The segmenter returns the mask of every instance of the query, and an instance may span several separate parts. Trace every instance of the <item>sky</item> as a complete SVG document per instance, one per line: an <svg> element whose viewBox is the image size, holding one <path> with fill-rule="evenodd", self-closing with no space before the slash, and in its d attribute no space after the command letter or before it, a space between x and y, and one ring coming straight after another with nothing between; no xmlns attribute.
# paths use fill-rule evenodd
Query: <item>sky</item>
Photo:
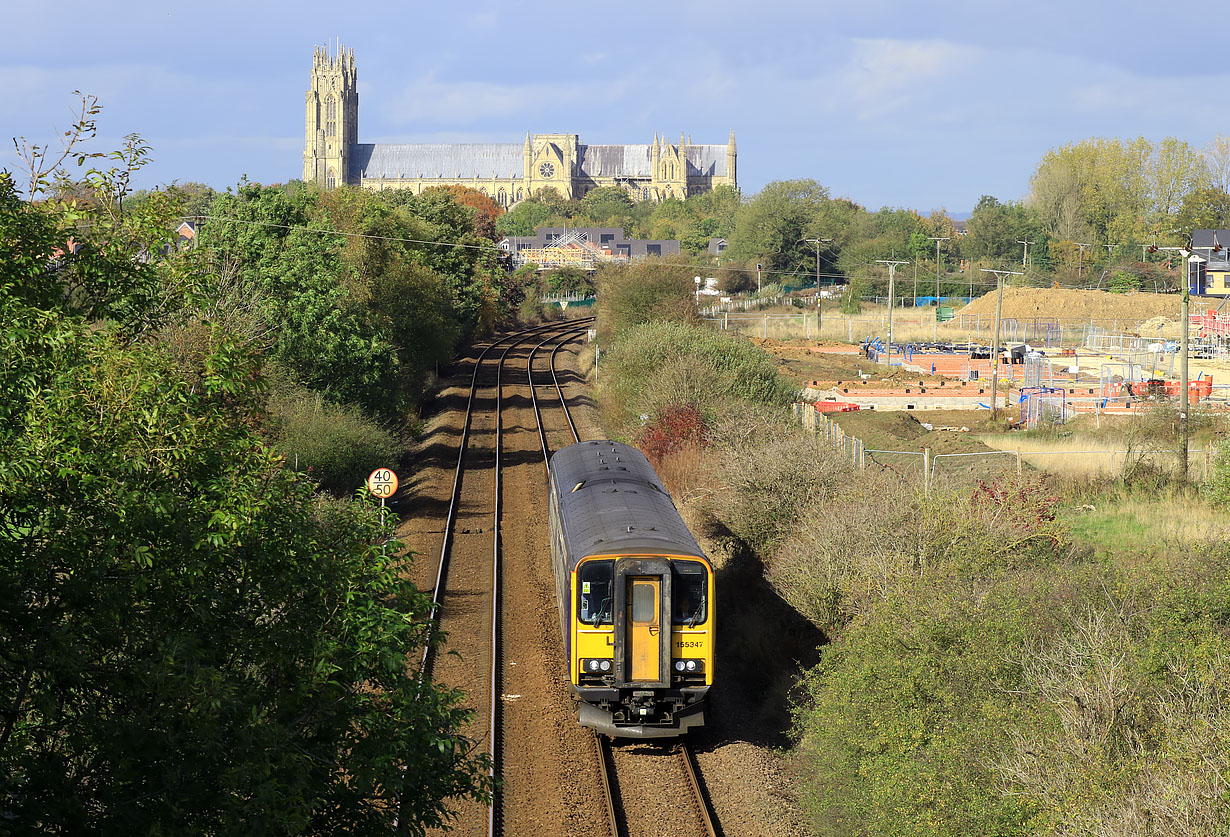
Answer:
<svg viewBox="0 0 1230 837"><path fill-rule="evenodd" d="M360 95L359 142L523 142L526 133L570 133L593 144L650 143L656 131L676 141L682 131L697 143L725 143L732 129L737 138L739 186L749 196L773 180L809 178L873 210L883 206L967 213L984 193L1005 200L1025 199L1033 171L1047 150L1090 137L1178 137L1201 148L1223 130L1216 94L1230 88L1230 63L1220 56L1218 33L1200 20L1218 15L1208 2L1006 2L870 0L798 3L736 0L554 4L503 2L426 3L216 2L187 4L58 0L54 27L38 4L12 4L5 14L8 35L0 64L0 169L24 170L9 138L52 144L71 122L76 90L96 95L102 107L94 150L117 149L127 133L139 133L153 146L153 162L138 174L137 186L196 181L224 190L242 178L273 184L301 176L305 101L314 44L343 44L355 50Z"/></svg>

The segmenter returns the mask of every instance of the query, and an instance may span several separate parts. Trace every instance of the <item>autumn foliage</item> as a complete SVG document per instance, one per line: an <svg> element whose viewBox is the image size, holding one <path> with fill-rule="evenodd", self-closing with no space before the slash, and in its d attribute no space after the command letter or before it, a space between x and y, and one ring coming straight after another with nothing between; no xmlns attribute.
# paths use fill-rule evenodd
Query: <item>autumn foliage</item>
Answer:
<svg viewBox="0 0 1230 837"><path fill-rule="evenodd" d="M678 451L690 445L704 446L707 440L706 424L701 411L693 405L673 405L663 409L654 421L645 427L640 440L640 447L652 461L657 462L667 455Z"/></svg>

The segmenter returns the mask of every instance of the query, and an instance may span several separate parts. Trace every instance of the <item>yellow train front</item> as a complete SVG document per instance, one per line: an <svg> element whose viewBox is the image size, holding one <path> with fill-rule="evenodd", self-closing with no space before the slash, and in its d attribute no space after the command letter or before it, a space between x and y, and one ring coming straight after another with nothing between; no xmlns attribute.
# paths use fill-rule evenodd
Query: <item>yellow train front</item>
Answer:
<svg viewBox="0 0 1230 837"><path fill-rule="evenodd" d="M715 607L713 569L646 458L638 449L611 441L588 441L562 448L551 459L550 514L551 555L571 689L579 704L579 722L608 736L639 738L675 737L704 724L706 698L714 676Z"/></svg>

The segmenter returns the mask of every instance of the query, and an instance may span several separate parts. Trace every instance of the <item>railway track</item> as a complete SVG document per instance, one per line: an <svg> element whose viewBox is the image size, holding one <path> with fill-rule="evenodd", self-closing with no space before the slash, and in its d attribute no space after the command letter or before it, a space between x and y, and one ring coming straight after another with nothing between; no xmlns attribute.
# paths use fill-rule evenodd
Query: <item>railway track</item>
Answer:
<svg viewBox="0 0 1230 837"><path fill-rule="evenodd" d="M468 732L476 741L485 739L492 762L492 778L500 774L502 762L501 709L501 624L503 476L505 393L514 359L525 363L526 346L548 342L554 334L578 332L575 321L565 325L556 323L508 335L486 346L475 359L470 378L433 586L432 605L436 621L449 635L449 647L459 652L438 660L432 646L424 649L420 667L421 675L464 687L487 711L476 716ZM482 816L480 807L462 803L457 828L463 833L499 833L501 799L497 797ZM485 819L485 827L479 827L478 819Z"/></svg>
<svg viewBox="0 0 1230 837"><path fill-rule="evenodd" d="M647 748L654 752L626 752L617 756L608 738L594 733L595 750L600 768L603 794L607 804L607 826L612 837L634 837L646 833L658 834L667 833L700 837L718 837L718 831L689 746L683 741ZM638 782L621 782L620 775L637 774ZM623 774L615 767L618 760L625 763Z"/></svg>
<svg viewBox="0 0 1230 837"><path fill-rule="evenodd" d="M666 759L675 761L677 768L666 767L665 773L675 772L683 777L682 784L686 787L687 811L704 831L693 832L704 837L717 837L717 832L707 797L702 787L693 754L686 742L681 741L671 745L671 755L663 757L657 754L637 755L639 759ZM632 837L636 830L627 814L621 789L617 783L610 740L596 732L593 736L603 798L605 802L608 828L612 837ZM569 435L564 444L582 441L560 384L556 363L557 353L571 338L585 332L583 328L559 338L552 336L539 343L531 353L528 368L528 372L544 465L549 475L549 448L546 429L537 397L533 366L534 356L555 338L556 342L549 355L551 383L542 385L554 387L559 406L567 420ZM681 784L670 780L658 784L657 789L660 795L667 796ZM685 830L688 824L681 824Z"/></svg>
<svg viewBox="0 0 1230 837"><path fill-rule="evenodd" d="M426 678L443 674L446 682L469 684L472 697L486 706L485 717L476 717L469 734L476 740L486 740L494 778L505 775L504 712L508 701L522 697L503 693L506 670L502 625L504 564L501 518L504 510L506 411L514 412L504 394L507 387L526 387L545 469L553 449L583 439L569 408L556 361L562 348L587 332L588 321L577 320L565 324L555 323L505 336L484 348L473 363L433 590L433 611L450 637L450 646L462 652L438 663L431 648L425 649L420 670ZM634 781L620 782L622 771L615 769L609 741L594 735L597 766L611 837L631 837L640 833L717 835L690 751L681 743L672 744L668 754L619 754L620 761L632 759L646 769L665 773L656 795L669 797L667 807L686 821L662 833L658 817L645 818L642 802L632 802ZM457 833L497 835L513 833L505 828L505 808L509 800L499 793L484 813L478 805L463 806L455 825ZM545 372L535 372L535 361L548 361ZM486 697L478 693L485 678ZM524 363L524 374L512 367ZM555 419L548 429L547 414ZM523 419L522 433L530 429ZM451 669L437 672L437 665Z"/></svg>

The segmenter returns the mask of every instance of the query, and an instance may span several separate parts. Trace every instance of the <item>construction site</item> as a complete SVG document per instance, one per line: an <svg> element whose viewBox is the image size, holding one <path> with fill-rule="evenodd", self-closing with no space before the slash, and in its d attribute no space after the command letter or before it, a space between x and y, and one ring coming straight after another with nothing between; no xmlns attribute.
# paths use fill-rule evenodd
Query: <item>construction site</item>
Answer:
<svg viewBox="0 0 1230 837"><path fill-rule="evenodd" d="M1188 392L1193 425L1186 461L1168 444L1133 442L1143 429L1180 412L1180 299L1177 295L1054 289L1005 289L1002 302L998 365L994 350L996 294L992 293L955 308L945 322L936 321L936 306L894 309L890 344L888 306L864 304L858 314L843 313L831 302L818 311L814 297L802 307L787 298L761 310L731 304L727 310L703 309L702 316L715 328L743 334L777 359L779 372L799 385L802 395L795 409L801 423L846 452L856 464L871 460L907 471L920 467L927 473L982 477L1025 466L1087 474L1117 474L1145 459L1164 469L1179 468L1207 475L1214 457L1216 415L1230 412L1230 310L1217 310L1221 300L1192 299L1189 313ZM1010 432L1017 429L1045 431L1040 435Z"/></svg>
<svg viewBox="0 0 1230 837"><path fill-rule="evenodd" d="M798 310L728 313L711 318L717 327L741 331L765 343L774 343L783 355L860 358L871 363L841 375L842 364L817 363L814 375L803 378L804 397L825 412L864 410L989 410L993 407L1026 427L1064 422L1081 414L1129 414L1147 405L1180 396L1180 299L1175 295L1054 289L1005 289L1000 316L998 364L994 352L996 294L975 298L943 323L936 320L936 308L897 308L890 319L887 307L870 307L855 315ZM1230 310L1218 311L1219 301L1192 300L1189 318L1189 401L1213 410L1230 406ZM992 402L993 378L998 382L998 401Z"/></svg>

